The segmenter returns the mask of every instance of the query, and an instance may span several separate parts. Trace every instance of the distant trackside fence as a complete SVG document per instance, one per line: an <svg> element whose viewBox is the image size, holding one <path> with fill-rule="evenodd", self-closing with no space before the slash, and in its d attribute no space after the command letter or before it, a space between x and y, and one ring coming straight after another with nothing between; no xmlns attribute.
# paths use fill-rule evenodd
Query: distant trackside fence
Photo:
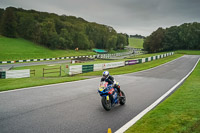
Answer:
<svg viewBox="0 0 200 133"><path fill-rule="evenodd" d="M131 52L121 52L123 53L108 54L104 54L90 55L74 56L68 57L64 57L52 58L36 59L19 60L13 61L0 61L0 64L15 63L31 62L45 61L60 60L69 59L84 58L86 57L91 58L110 58L114 56L120 56L129 55L133 53Z"/></svg>
<svg viewBox="0 0 200 133"><path fill-rule="evenodd" d="M161 58L162 58L173 55L174 53L175 52L171 52L169 53L163 54L150 57L143 58L139 59L123 61L118 62L106 63L97 64L87 65L77 65L69 66L69 75L74 75L82 73L90 72L95 71L99 71L101 70L113 68L120 67L127 65L131 65L147 62L160 59Z"/></svg>

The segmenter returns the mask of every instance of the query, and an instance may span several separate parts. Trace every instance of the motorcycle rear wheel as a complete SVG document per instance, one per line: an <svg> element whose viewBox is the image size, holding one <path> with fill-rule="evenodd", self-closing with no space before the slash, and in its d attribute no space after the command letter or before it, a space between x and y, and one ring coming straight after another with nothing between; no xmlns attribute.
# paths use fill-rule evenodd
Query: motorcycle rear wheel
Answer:
<svg viewBox="0 0 200 133"><path fill-rule="evenodd" d="M112 106L111 105L111 100L109 99L108 101L105 96L104 97L103 96L101 100L103 108L107 111L111 110Z"/></svg>

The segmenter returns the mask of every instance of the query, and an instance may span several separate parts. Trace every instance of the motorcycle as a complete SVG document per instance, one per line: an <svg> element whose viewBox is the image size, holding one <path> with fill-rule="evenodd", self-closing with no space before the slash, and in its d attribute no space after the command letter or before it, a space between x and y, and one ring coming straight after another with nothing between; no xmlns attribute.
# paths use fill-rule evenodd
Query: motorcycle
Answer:
<svg viewBox="0 0 200 133"><path fill-rule="evenodd" d="M124 93L121 89L120 95L118 95L118 93L117 89L113 87L114 86L108 84L108 82L101 82L99 87L98 92L102 98L101 99L102 104L103 108L107 111L111 110L111 108L115 106L117 104L124 105L126 101L126 98Z"/></svg>

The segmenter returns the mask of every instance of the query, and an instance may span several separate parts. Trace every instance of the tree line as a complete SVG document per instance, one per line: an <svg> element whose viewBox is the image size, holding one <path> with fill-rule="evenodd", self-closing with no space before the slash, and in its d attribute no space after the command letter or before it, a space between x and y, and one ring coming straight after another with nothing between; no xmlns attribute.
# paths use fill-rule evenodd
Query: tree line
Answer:
<svg viewBox="0 0 200 133"><path fill-rule="evenodd" d="M144 42L143 46L146 51L151 52L169 51L174 50L181 50L179 49L186 50L200 50L200 23L196 22L192 22L194 23L185 23L179 26L173 26L169 28L163 29L164 28L159 28L155 31L149 36L144 40Z"/></svg>
<svg viewBox="0 0 200 133"><path fill-rule="evenodd" d="M146 37L141 35L136 34L134 35L130 35L130 38L137 38L144 39Z"/></svg>
<svg viewBox="0 0 200 133"><path fill-rule="evenodd" d="M9 7L5 9L0 9L0 34L4 36L13 38L20 37L34 42L52 49L73 49L77 48L86 50L87 49L95 48L111 50L112 49L116 50L117 49L123 49L128 43L128 35L121 33L117 33L112 27L105 25L98 24L93 22L88 22L82 18L78 18L74 16L58 15L53 13L41 12L33 10L25 10L21 8Z"/></svg>

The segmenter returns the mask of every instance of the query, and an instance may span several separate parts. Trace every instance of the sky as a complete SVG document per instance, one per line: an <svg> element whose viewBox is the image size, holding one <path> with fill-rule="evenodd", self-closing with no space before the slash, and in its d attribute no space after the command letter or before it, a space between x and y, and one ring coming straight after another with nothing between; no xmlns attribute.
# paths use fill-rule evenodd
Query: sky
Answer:
<svg viewBox="0 0 200 133"><path fill-rule="evenodd" d="M112 27L119 33L125 33L129 35L133 35L138 34L145 36L147 36L160 27L164 28L176 25L180 25L184 23L200 22L200 0L0 0L0 8L5 8L11 6L18 8L31 9L39 11L43 11L53 13L55 13L59 15L63 15L80 17L90 22L95 22L101 24L107 25Z"/></svg>

